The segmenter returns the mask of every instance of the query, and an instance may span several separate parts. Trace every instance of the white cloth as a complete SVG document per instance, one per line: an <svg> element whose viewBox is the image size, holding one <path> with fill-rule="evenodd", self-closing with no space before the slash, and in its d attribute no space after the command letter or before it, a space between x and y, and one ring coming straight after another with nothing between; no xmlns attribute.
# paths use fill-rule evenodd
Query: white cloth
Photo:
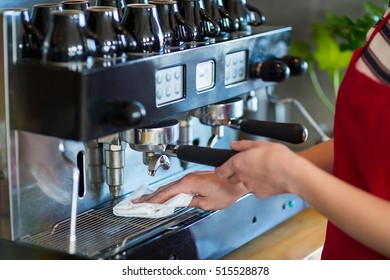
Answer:
<svg viewBox="0 0 390 280"><path fill-rule="evenodd" d="M175 208L180 207L187 207L192 199L193 195L189 194L179 194L172 198L162 204L148 203L140 203L134 204L132 201L144 195L151 193L156 190L147 185L141 185L132 193L121 202L114 206L113 213L118 216L129 217L157 218L168 216L174 213Z"/></svg>

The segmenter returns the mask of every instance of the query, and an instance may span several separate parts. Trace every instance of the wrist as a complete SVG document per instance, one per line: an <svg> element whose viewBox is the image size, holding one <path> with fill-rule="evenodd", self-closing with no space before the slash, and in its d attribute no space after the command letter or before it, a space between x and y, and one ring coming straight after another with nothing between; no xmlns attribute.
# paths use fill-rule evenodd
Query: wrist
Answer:
<svg viewBox="0 0 390 280"><path fill-rule="evenodd" d="M307 182L312 175L315 174L315 170L313 170L314 166L310 162L305 159L300 157L296 157L294 161L289 165L289 175L287 178L287 192L294 194L303 198L304 195L304 191L307 187Z"/></svg>

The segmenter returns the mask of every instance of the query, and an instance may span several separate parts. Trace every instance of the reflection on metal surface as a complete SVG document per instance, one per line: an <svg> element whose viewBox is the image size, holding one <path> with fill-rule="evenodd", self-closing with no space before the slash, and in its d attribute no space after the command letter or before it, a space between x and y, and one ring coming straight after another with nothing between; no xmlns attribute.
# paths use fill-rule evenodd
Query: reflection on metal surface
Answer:
<svg viewBox="0 0 390 280"><path fill-rule="evenodd" d="M75 253L89 257L100 258L104 258L112 256L113 250L120 251L134 243L138 243L145 240L151 236L160 233L175 224L180 222L183 215L187 218L198 213L198 211L187 208L176 210L174 215L164 218L155 219L118 217L113 214L112 204L100 209L92 209L78 216L76 229L77 237L76 244L77 244ZM73 235L69 231L71 220L67 220L53 226L45 231L20 239L21 242L38 245L65 252L67 251L69 239Z"/></svg>
<svg viewBox="0 0 390 280"><path fill-rule="evenodd" d="M72 254L76 253L76 224L77 206L77 202L80 176L80 172L76 164L74 163L66 156L65 151L64 141L60 141L59 150L64 161L72 171L72 183L73 187L72 187L71 210L69 233L69 238L68 253Z"/></svg>

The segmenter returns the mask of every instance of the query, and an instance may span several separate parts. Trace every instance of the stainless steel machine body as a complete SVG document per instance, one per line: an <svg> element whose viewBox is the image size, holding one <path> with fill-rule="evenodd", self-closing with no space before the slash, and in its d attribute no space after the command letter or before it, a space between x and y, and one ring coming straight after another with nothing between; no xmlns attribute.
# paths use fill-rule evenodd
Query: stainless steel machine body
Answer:
<svg viewBox="0 0 390 280"><path fill-rule="evenodd" d="M192 110L233 98L248 96L249 92L274 85L275 81L266 81L258 77L259 65L263 62L287 56L291 28L264 25L252 28L251 34L236 34L231 37L169 53L106 62L98 59L89 64L78 65L66 64L45 64L36 58L24 57L21 53L22 38L20 12L3 10L0 14L0 81L0 238L18 247L24 246L30 250L41 250L66 257L105 259L217 259L306 208L306 203L296 196L285 194L261 200L251 195L243 197L231 207L220 211L206 211L190 208L178 209L173 216L160 219L122 218L112 214L112 207L142 183L157 187L182 177L189 172L211 168L169 156L168 168L151 168L150 160L161 160L163 151L145 147L132 129L138 128L142 131L160 121L172 117L178 120L178 135L166 138L179 144L206 146L213 128L203 124L191 116ZM237 139L237 131L227 127L215 147L227 149L230 141ZM37 1L2 1L0 8L31 8ZM161 86L166 92L172 74L179 87L176 96L160 96ZM5 257L17 257L13 253L2 250ZM253 64L257 67L253 76L251 71ZM148 175L147 164L153 176ZM130 116L137 116L135 121Z"/></svg>

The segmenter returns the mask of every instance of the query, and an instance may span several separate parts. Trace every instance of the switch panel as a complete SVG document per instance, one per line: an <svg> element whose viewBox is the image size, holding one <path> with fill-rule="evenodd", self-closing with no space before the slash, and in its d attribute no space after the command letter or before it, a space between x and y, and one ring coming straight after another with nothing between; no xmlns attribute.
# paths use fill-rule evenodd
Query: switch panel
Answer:
<svg viewBox="0 0 390 280"><path fill-rule="evenodd" d="M185 97L184 86L184 67L182 64L181 66L177 66L158 70L155 75L156 91L156 104L158 107L184 98Z"/></svg>
<svg viewBox="0 0 390 280"><path fill-rule="evenodd" d="M208 61L197 64L196 69L196 88L198 92L213 88L215 85L215 63L213 60L209 60L211 61Z"/></svg>
<svg viewBox="0 0 390 280"><path fill-rule="evenodd" d="M247 74L247 66L246 68L247 60L247 52L245 51L241 51L239 52L231 53L226 55L225 60L225 85L229 85L241 82L246 80Z"/></svg>

